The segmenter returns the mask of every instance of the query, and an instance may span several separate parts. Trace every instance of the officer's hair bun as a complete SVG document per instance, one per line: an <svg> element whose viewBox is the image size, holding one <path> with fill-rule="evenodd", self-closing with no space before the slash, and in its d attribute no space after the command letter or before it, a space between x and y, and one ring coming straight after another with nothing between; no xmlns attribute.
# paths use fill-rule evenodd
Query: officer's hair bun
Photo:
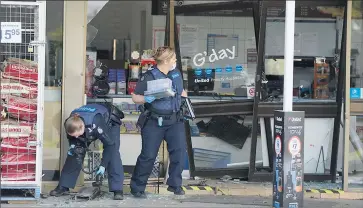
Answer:
<svg viewBox="0 0 363 208"><path fill-rule="evenodd" d="M172 48L168 46L163 46L153 50L153 58L159 63L161 63L172 58L175 53L175 50Z"/></svg>
<svg viewBox="0 0 363 208"><path fill-rule="evenodd" d="M72 114L68 119L67 118L64 124L65 129L67 134L73 134L75 132L79 131L84 127L84 123L80 116L81 115L74 113L76 114Z"/></svg>

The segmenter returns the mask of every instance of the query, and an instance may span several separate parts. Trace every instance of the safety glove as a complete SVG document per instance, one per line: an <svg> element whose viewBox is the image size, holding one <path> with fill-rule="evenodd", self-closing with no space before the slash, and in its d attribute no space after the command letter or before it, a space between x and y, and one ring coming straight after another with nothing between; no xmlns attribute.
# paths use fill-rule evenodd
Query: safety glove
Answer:
<svg viewBox="0 0 363 208"><path fill-rule="evenodd" d="M103 175L104 175L105 171L105 167L102 166L101 165L96 173L96 175L100 175L98 174Z"/></svg>
<svg viewBox="0 0 363 208"><path fill-rule="evenodd" d="M144 98L145 102L150 103L151 103L156 99L155 96L144 96Z"/></svg>

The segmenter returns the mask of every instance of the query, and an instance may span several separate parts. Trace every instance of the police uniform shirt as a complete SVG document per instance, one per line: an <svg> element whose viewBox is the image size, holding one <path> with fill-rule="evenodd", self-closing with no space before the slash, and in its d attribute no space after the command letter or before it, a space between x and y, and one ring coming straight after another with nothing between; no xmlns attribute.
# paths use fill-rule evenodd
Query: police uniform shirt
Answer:
<svg viewBox="0 0 363 208"><path fill-rule="evenodd" d="M154 78L149 69L148 71L144 73L138 82L133 93L139 95L144 95L144 93L147 89L147 82L150 81L154 80ZM180 72L176 69L175 69L171 71L166 76L165 74L161 72L165 77L170 79L173 81L173 85L174 89L176 87L175 84L178 84L179 86L183 86L183 81ZM156 68L156 70L160 70L158 69ZM170 74L170 78L169 76Z"/></svg>
<svg viewBox="0 0 363 208"><path fill-rule="evenodd" d="M86 125L84 134L80 137L86 138L92 136L98 139L100 139L103 144L105 150L105 147L114 145L115 142L113 140L110 135L109 129L104 118L101 114L97 114L93 119L92 126L87 126ZM109 162L110 161L112 156L112 152L104 151L103 152L102 157L101 166L105 167ZM81 146L85 147L84 143L80 142L80 139L71 136L67 134L67 137L69 141L69 145Z"/></svg>

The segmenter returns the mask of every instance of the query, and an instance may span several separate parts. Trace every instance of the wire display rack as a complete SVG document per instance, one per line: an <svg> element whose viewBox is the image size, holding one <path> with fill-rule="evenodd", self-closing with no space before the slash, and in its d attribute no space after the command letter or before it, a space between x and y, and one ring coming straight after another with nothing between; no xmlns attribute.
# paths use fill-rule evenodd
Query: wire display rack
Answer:
<svg viewBox="0 0 363 208"><path fill-rule="evenodd" d="M101 163L102 157L102 151L98 150L94 150L86 154L83 164L83 166L86 171L93 170L98 167ZM160 156L158 155L154 163L154 164L150 178L156 178L160 177L160 167L161 163L159 158ZM94 172L90 174L85 173L84 176L84 180L87 181L95 181L96 179L96 172ZM102 180L106 181L108 175L106 169L106 173L104 175L104 179Z"/></svg>
<svg viewBox="0 0 363 208"><path fill-rule="evenodd" d="M96 169L101 164L102 156L102 152L104 151L94 150L92 151L87 153L84 160L83 165L84 169L88 171ZM96 179L96 172L94 172L90 174L84 173L84 180L87 181L95 181ZM105 172L103 180L107 179L108 174L106 173Z"/></svg>
<svg viewBox="0 0 363 208"><path fill-rule="evenodd" d="M38 199L40 197L42 172L42 141L43 137L44 93L45 49L45 20L46 16L45 5L45 1L31 2L9 1L0 1L0 8L1 35L0 50L1 90L1 106L0 106L1 118L1 201Z"/></svg>

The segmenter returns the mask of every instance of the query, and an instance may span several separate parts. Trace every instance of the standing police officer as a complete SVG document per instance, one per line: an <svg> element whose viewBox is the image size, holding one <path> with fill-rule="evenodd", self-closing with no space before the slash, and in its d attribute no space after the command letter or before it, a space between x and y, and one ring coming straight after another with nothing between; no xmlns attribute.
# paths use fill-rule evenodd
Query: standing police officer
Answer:
<svg viewBox="0 0 363 208"><path fill-rule="evenodd" d="M177 195L184 195L185 193L182 187L182 176L184 156L186 152L185 135L185 131L183 117L180 112L182 96L187 97L186 93L183 89L183 80L179 71L175 69L176 65L176 55L174 50L169 47L159 47L154 56L157 63L153 68L145 73L137 84L132 99L136 104L143 104L144 110L140 116L138 121L138 125L141 129L142 143L142 149L137 161L130 184L131 192L135 197L142 198L146 198L145 189L148 179L152 171L162 140L166 139L170 159L168 185L169 186L167 190ZM157 99L153 96L144 96L144 93L147 89L147 82L152 80L168 78L172 80L172 85L176 94L172 97Z"/></svg>
<svg viewBox="0 0 363 208"><path fill-rule="evenodd" d="M107 167L109 191L114 193L114 200L123 200L123 184L124 176L121 158L119 151L120 143L120 131L121 119L124 117L122 112L112 105L94 104L88 104L76 109L72 111L70 117L65 121L64 125L70 145L67 158L63 167L58 185L54 190L50 192L50 196L60 196L68 193L70 188L74 188L80 172L82 168L85 152L81 153L74 150L79 148L85 150L91 142L99 138L103 144L102 160L99 168L96 173L103 175Z"/></svg>

